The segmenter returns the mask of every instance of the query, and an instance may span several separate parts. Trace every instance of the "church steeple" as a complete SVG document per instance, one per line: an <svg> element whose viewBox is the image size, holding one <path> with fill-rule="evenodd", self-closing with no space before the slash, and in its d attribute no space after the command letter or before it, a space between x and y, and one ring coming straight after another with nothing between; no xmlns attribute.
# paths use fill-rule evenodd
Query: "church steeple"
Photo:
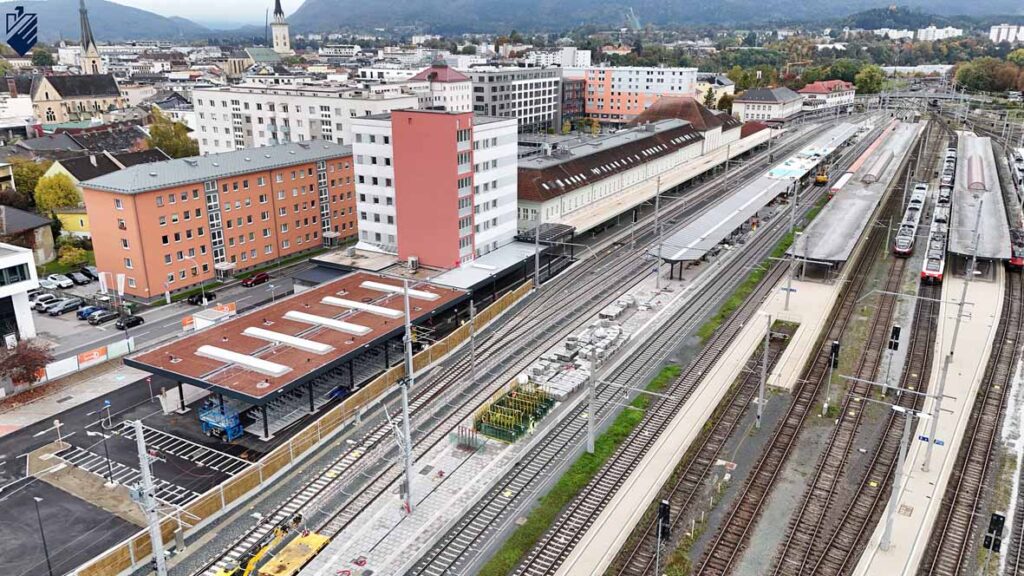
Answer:
<svg viewBox="0 0 1024 576"><path fill-rule="evenodd" d="M81 36L80 40L81 46L80 67L83 74L99 74L103 73L103 64L93 35L88 17L88 13L85 4L85 0L80 0L80 16Z"/></svg>
<svg viewBox="0 0 1024 576"><path fill-rule="evenodd" d="M85 0L80 0L80 19L81 35L80 35L83 54L91 48L95 50L95 42L89 21L87 9L85 5Z"/></svg>
<svg viewBox="0 0 1024 576"><path fill-rule="evenodd" d="M284 55L290 55L294 54L290 46L290 37L288 24L287 24L280 0L275 0L274 18L271 26L273 45L273 50L279 54Z"/></svg>

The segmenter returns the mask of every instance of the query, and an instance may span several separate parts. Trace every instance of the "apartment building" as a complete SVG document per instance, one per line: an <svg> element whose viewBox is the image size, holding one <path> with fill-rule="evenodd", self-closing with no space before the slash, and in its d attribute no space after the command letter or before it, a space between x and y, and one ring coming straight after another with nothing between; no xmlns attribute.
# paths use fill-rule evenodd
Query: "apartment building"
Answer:
<svg viewBox="0 0 1024 576"><path fill-rule="evenodd" d="M288 144L138 165L82 182L83 193L94 241L96 265L102 271L126 275L125 290L128 295L145 301L197 286L202 282L221 278L356 235L355 197L351 147L324 141Z"/></svg>
<svg viewBox="0 0 1024 576"><path fill-rule="evenodd" d="M421 264L442 268L453 268L489 253L512 241L516 233L517 123L514 119L480 116L472 113L435 110L402 110L383 115L357 119L353 126L354 138L353 149L360 247L395 254L403 259L416 258Z"/></svg>
<svg viewBox="0 0 1024 576"><path fill-rule="evenodd" d="M516 118L521 132L534 132L560 128L561 72L559 68L489 67L474 67L466 71L473 83L473 110L481 115Z"/></svg>
<svg viewBox="0 0 1024 576"><path fill-rule="evenodd" d="M916 39L919 41L934 41L963 36L963 30L958 28L950 27L938 28L932 25L925 28L918 29L916 33Z"/></svg>
<svg viewBox="0 0 1024 576"><path fill-rule="evenodd" d="M525 61L532 66L545 67L549 66L572 67L589 67L591 64L591 58L592 54L590 50L581 50L575 47L570 46L560 48L556 50L531 50L526 56Z"/></svg>
<svg viewBox="0 0 1024 576"><path fill-rule="evenodd" d="M343 144L351 144L351 123L354 118L389 112L396 109L415 108L419 105L419 95L396 84L359 89L348 86L326 84L290 86L249 86L245 85L195 89L192 96L199 129L193 136L199 143L201 154L215 153L295 142L322 140Z"/></svg>
<svg viewBox="0 0 1024 576"><path fill-rule="evenodd" d="M1021 26L1004 23L990 27L989 38L994 43L1007 42L1011 44L1019 42L1024 42L1024 25Z"/></svg>
<svg viewBox="0 0 1024 576"><path fill-rule="evenodd" d="M589 67L569 74L582 74L586 81L586 94L585 109L587 116L603 123L620 124L629 122L665 95L684 96L693 96L696 90L697 68L613 67Z"/></svg>
<svg viewBox="0 0 1024 576"><path fill-rule="evenodd" d="M456 112L471 112L473 108L472 95L472 83L469 77L442 62L432 65L409 79L411 89L419 94L419 109L438 109Z"/></svg>

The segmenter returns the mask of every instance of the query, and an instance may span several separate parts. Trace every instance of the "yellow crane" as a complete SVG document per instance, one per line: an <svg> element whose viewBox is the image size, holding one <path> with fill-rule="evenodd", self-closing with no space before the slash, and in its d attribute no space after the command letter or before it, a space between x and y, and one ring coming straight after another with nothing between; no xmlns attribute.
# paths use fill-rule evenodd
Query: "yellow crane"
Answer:
<svg viewBox="0 0 1024 576"><path fill-rule="evenodd" d="M295 517L276 526L272 532L266 535L240 556L236 564L218 570L215 576L255 576L259 564L269 551L275 548L286 536L290 529L298 527L302 519L300 515L296 515Z"/></svg>

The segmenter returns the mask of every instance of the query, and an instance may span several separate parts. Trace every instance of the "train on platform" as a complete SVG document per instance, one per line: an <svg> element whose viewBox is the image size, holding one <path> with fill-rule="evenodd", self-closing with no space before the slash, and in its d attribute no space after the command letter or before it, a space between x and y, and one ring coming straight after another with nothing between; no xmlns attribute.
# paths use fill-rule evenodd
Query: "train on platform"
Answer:
<svg viewBox="0 0 1024 576"><path fill-rule="evenodd" d="M928 186L924 184L916 184L914 190L911 195L901 223L894 239L892 249L894 254L901 257L908 257L913 254L913 250L916 240L918 229L928 194Z"/></svg>
<svg viewBox="0 0 1024 576"><path fill-rule="evenodd" d="M942 283L946 261L950 208L948 204L944 206L936 206L929 231L927 249L921 275L921 281L925 283Z"/></svg>
<svg viewBox="0 0 1024 576"><path fill-rule="evenodd" d="M1007 263L1009 269L1015 271L1024 271L1024 230L1018 228L1010 229L1011 243L1011 256Z"/></svg>
<svg viewBox="0 0 1024 576"><path fill-rule="evenodd" d="M1019 203L1024 204L1024 147L1014 149L1011 159L1011 170L1013 182L1016 188L1016 192Z"/></svg>

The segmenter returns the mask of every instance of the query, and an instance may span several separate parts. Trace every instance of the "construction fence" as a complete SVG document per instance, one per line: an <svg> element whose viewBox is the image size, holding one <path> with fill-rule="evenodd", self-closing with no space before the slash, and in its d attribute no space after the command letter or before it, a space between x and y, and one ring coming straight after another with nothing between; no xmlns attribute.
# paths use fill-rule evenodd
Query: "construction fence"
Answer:
<svg viewBox="0 0 1024 576"><path fill-rule="evenodd" d="M166 518L160 526L165 545L174 542L176 531L181 527L194 529L254 495L257 490L337 432L364 409L374 403L406 375L403 363L388 370L349 396L345 400L268 454L245 472L235 476L204 494L184 507L173 517ZM148 531L142 531L126 541L112 548L75 572L79 576L115 576L139 567L152 552ZM413 357L414 370L419 371L441 360L469 338L471 326L467 323ZM533 288L532 282L526 282L516 289L506 294L475 316L475 329L479 331L531 292Z"/></svg>

